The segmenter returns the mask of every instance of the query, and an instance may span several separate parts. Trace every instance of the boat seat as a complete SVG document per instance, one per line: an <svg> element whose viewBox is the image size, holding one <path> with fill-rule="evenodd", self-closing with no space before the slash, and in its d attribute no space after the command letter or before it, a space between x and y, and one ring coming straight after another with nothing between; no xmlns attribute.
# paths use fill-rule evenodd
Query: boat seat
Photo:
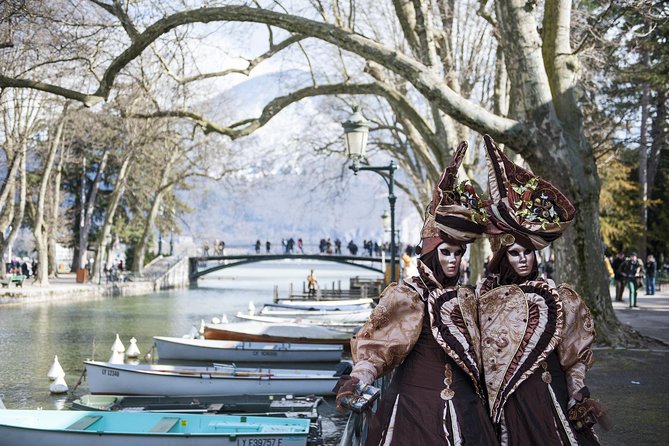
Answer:
<svg viewBox="0 0 669 446"><path fill-rule="evenodd" d="M102 418L102 416L85 416L66 428L68 430L85 430L93 424Z"/></svg>
<svg viewBox="0 0 669 446"><path fill-rule="evenodd" d="M163 417L151 428L149 432L156 433L165 433L169 432L180 419L179 417Z"/></svg>
<svg viewBox="0 0 669 446"><path fill-rule="evenodd" d="M207 408L207 412L210 413L218 413L222 411L224 404L220 403L216 403L214 404L210 404Z"/></svg>

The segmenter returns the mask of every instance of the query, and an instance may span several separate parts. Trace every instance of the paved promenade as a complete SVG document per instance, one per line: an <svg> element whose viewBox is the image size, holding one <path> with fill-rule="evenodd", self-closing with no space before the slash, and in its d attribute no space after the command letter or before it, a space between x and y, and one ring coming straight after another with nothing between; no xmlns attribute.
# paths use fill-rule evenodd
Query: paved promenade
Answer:
<svg viewBox="0 0 669 446"><path fill-rule="evenodd" d="M624 446L629 445L640 446L669 444L669 355L669 286L665 285L662 290L651 296L647 296L641 289L637 297L638 309L630 309L626 291L623 302L613 302L613 306L620 321L631 326L640 333L663 341L666 345L654 346L650 349L596 349L595 354L595 365L588 374L587 383L594 397L608 405L614 428L609 432L597 431L604 446Z"/></svg>

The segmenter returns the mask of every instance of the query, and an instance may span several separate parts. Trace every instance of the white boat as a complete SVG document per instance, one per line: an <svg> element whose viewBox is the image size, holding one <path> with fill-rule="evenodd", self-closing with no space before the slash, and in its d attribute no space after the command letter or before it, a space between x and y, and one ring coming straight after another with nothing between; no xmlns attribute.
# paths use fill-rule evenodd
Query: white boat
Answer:
<svg viewBox="0 0 669 446"><path fill-rule="evenodd" d="M282 317L299 318L313 320L319 320L331 322L345 322L352 323L356 322L363 323L367 321L372 312L371 308L350 311L342 310L314 310L294 308L285 308L269 305L265 305L259 312L259 316L271 316Z"/></svg>
<svg viewBox="0 0 669 446"><path fill-rule="evenodd" d="M333 345L286 343L271 343L249 342L202 339L186 339L182 338L154 336L155 344L158 352L159 358L216 362L336 362L340 360L343 349L342 345Z"/></svg>
<svg viewBox="0 0 669 446"><path fill-rule="evenodd" d="M139 365L115 364L93 361L84 361L90 393L95 394L132 395L233 395L256 394L292 394L297 396L310 395L331 395L338 378L333 370L309 370L250 368L240 368L233 365L215 365L211 367L177 366L157 364L153 365Z"/></svg>
<svg viewBox="0 0 669 446"><path fill-rule="evenodd" d="M283 299L278 301L274 304L266 304L271 305L296 308L304 308L320 310L329 310L333 309L348 310L353 310L370 308L374 301L370 298L363 298L359 299L346 299L331 301L301 300L297 300Z"/></svg>
<svg viewBox="0 0 669 446"><path fill-rule="evenodd" d="M65 411L53 410L1 410L0 415L0 443L4 446L31 446L35 445L56 446L174 446L186 445L211 446L233 445L238 446L263 445L306 446L310 425L310 419L260 417L198 414L176 414L154 413Z"/></svg>
<svg viewBox="0 0 669 446"><path fill-rule="evenodd" d="M246 313L240 312L235 317L245 320L264 323L270 325L293 326L298 325L320 327L347 333L349 338L363 323L358 321L346 322L348 321L334 321L322 319L315 319L296 317L288 317L256 315L250 315Z"/></svg>
<svg viewBox="0 0 669 446"><path fill-rule="evenodd" d="M204 339L233 340L251 342L268 342L283 343L281 342L312 344L342 345L345 349L350 350L350 342L351 334L346 332L311 324L272 324L250 321L219 324L209 324L204 327Z"/></svg>

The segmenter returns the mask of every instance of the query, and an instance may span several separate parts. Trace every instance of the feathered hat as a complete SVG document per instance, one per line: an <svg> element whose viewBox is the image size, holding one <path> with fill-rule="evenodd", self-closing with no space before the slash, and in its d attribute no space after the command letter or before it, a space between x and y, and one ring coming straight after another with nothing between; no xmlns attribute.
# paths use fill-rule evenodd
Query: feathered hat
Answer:
<svg viewBox="0 0 669 446"><path fill-rule="evenodd" d="M458 146L451 162L441 175L434 188L431 201L426 210L424 226L421 231L422 246L421 253L423 255L431 251L443 241L464 245L471 242L482 235L486 228L486 212L482 201L469 181L457 182L457 173L469 145L463 140Z"/></svg>
<svg viewBox="0 0 669 446"><path fill-rule="evenodd" d="M561 236L574 219L575 209L573 205L555 186L509 160L498 147L489 135L484 135L486 149L489 181L489 191L491 203L487 208L489 215L489 224L486 232L490 235L492 251L499 251L501 246L508 246L517 243L529 249L538 250L542 249Z"/></svg>

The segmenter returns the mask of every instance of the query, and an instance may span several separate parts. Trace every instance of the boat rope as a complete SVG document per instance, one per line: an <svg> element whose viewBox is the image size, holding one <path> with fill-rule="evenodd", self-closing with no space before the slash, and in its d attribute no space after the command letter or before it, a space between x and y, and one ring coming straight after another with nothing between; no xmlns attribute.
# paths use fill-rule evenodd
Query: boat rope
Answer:
<svg viewBox="0 0 669 446"><path fill-rule="evenodd" d="M77 382L70 392L72 394L74 394L74 392L83 381L85 376L86 376L86 370L85 367Z"/></svg>

